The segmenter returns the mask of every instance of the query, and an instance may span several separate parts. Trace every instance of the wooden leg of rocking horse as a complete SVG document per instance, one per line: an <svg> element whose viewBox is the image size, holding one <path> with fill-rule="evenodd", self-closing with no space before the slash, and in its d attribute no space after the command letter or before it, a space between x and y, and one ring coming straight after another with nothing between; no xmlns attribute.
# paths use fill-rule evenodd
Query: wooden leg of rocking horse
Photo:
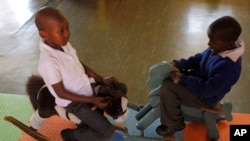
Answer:
<svg viewBox="0 0 250 141"><path fill-rule="evenodd" d="M217 128L216 118L216 114L214 113L208 112L204 112L205 123L207 128L208 134L209 137L211 141L217 141L219 138L219 132Z"/></svg>
<svg viewBox="0 0 250 141"><path fill-rule="evenodd" d="M41 141L52 141L52 140L45 136L33 130L18 120L11 116L5 116L4 119L5 120L10 122L16 126L29 135L35 139Z"/></svg>
<svg viewBox="0 0 250 141"><path fill-rule="evenodd" d="M5 120L13 124L26 133L35 139L39 141L52 141L51 139L33 130L29 127L18 120L11 116L5 116L4 119ZM112 124L115 129L116 130L120 131L126 134L128 134L128 129L124 126L116 124Z"/></svg>

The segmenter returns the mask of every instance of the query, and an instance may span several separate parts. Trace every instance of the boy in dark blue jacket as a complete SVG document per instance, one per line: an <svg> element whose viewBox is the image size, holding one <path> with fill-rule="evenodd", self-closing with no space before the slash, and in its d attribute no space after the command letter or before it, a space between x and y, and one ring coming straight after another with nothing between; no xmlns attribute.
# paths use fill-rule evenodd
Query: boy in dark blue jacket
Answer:
<svg viewBox="0 0 250 141"><path fill-rule="evenodd" d="M172 64L181 71L172 72L169 79L167 79L162 83L160 100L161 112L161 125L156 128L156 132L164 137L171 136L176 132L184 129L185 127L184 119L181 112L180 105L181 104L191 107L202 108L214 107L220 101L236 82L239 79L241 71L241 56L244 51L243 43L239 39L241 32L241 26L235 19L229 16L224 16L214 21L208 28L207 32L209 40L208 45L209 47L204 51L188 58L173 61Z"/></svg>

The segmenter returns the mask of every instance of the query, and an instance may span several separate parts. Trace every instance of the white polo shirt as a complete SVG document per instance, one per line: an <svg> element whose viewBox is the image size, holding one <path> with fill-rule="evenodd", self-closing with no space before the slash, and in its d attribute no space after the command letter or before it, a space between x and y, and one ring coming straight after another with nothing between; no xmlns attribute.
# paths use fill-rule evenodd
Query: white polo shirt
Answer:
<svg viewBox="0 0 250 141"><path fill-rule="evenodd" d="M93 95L91 85L90 83L91 79L87 76L83 67L79 60L75 50L68 41L67 45L62 47L64 51L64 52L57 50L56 50L51 47L47 45L42 41L40 41L40 58L38 66L38 70L40 74L43 78L49 90L55 98L56 100L56 104L64 107L68 105L71 101L59 98L52 87L52 85L57 83L63 80L63 84L66 90L80 95L91 96Z"/></svg>

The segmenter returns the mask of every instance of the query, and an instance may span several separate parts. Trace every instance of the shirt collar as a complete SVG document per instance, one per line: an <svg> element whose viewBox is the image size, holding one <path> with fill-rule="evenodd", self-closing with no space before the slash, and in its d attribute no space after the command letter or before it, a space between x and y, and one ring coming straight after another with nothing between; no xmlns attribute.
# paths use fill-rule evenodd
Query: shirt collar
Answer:
<svg viewBox="0 0 250 141"><path fill-rule="evenodd" d="M64 53L62 51L54 49L46 44L45 44L43 40L40 40L40 49L41 51L52 52L57 52ZM71 46L69 42L64 46L62 46L62 48L64 51L66 53L70 51L70 46Z"/></svg>
<svg viewBox="0 0 250 141"><path fill-rule="evenodd" d="M237 42L236 40L236 44L238 47L234 49L222 52L217 55L219 55L224 58L228 57L229 58L233 61L236 62L240 56L243 56L241 55L245 52L244 51L245 46L244 48L244 42L242 40L238 40Z"/></svg>

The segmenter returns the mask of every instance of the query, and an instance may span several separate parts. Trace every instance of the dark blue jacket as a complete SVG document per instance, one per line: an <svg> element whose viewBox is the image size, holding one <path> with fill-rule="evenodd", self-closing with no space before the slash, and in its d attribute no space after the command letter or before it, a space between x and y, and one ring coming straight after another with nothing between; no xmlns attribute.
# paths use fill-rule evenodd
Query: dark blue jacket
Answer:
<svg viewBox="0 0 250 141"><path fill-rule="evenodd" d="M187 73L181 77L180 83L184 85L189 89L195 94L204 98L208 105L209 106L215 106L225 95L225 94L229 92L231 88L236 82L239 79L241 71L241 57L235 62L231 60L231 59L227 57L223 58L219 55L214 53L208 48L203 52L190 57L186 59L175 60L179 67L179 69L183 70Z"/></svg>

